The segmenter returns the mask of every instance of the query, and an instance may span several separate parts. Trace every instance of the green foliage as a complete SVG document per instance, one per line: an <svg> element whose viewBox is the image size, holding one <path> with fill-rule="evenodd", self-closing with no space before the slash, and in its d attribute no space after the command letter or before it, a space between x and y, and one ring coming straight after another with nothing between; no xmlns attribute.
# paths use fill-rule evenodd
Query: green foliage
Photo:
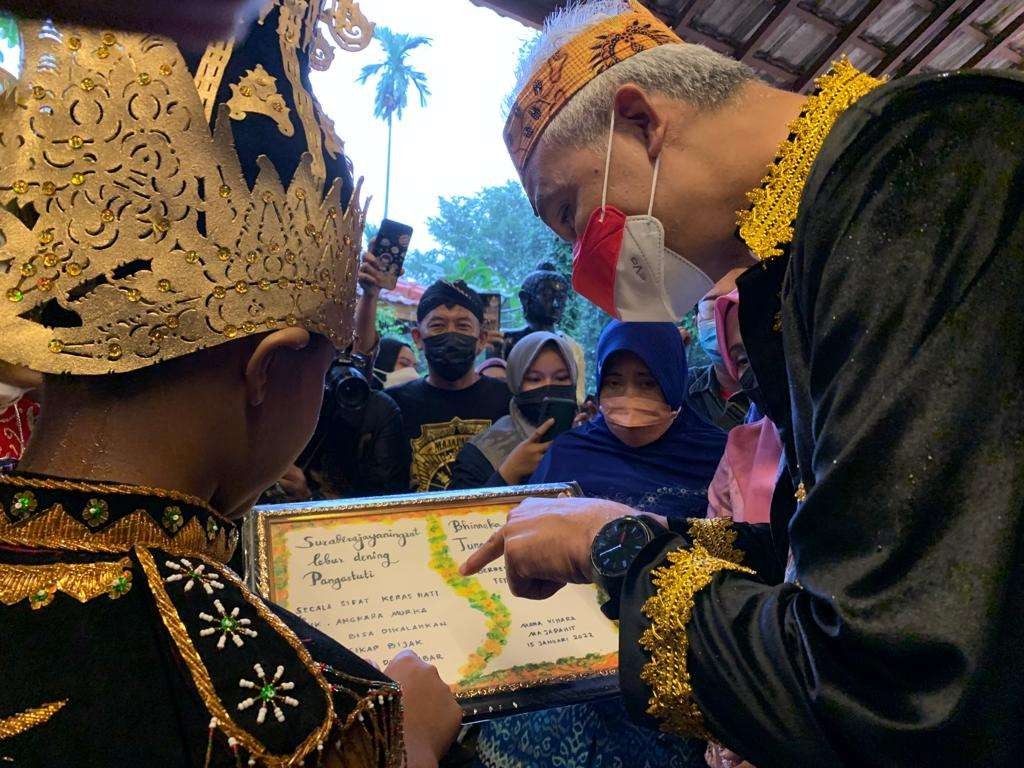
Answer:
<svg viewBox="0 0 1024 768"><path fill-rule="evenodd" d="M407 329L405 324L397 316L393 308L387 304L379 303L377 307L376 320L378 333L381 337L390 336L396 337L404 339L407 335Z"/></svg>
<svg viewBox="0 0 1024 768"><path fill-rule="evenodd" d="M9 14L0 12L0 44L8 48L14 48L18 46L20 41L17 23L16 19ZM0 61L3 61L3 53L0 49Z"/></svg>
<svg viewBox="0 0 1024 768"><path fill-rule="evenodd" d="M518 294L524 278L541 262L552 261L567 278L571 273L571 247L557 238L535 214L519 183L509 181L502 185L484 188L474 195L439 199L439 213L428 220L428 229L440 247L427 251L410 251L405 262L406 274L424 285L439 279L463 279L479 290L500 292L504 296L503 325L510 328L522 326L524 322ZM587 354L588 376L594 371L593 352L600 332L609 317L577 294L571 294L560 329L579 342Z"/></svg>
<svg viewBox="0 0 1024 768"><path fill-rule="evenodd" d="M377 77L374 116L386 122L394 117L400 120L404 109L408 104L408 91L411 86L415 87L419 95L420 106L425 107L430 93L425 74L409 65L407 57L415 48L432 44L430 38L396 33L386 27L378 26L373 37L382 46L385 56L384 61L364 66L357 79L357 83L364 84L371 78Z"/></svg>

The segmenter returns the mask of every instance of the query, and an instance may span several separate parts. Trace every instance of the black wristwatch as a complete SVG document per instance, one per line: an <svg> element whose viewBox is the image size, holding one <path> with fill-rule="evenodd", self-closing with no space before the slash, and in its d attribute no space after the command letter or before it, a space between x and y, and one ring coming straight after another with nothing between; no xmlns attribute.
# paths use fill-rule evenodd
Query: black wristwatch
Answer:
<svg viewBox="0 0 1024 768"><path fill-rule="evenodd" d="M607 593L610 599L601 609L611 618L617 617L619 598L625 576L636 557L645 546L666 530L657 520L648 516L626 516L609 522L599 531L592 544L591 553L591 564L595 583Z"/></svg>

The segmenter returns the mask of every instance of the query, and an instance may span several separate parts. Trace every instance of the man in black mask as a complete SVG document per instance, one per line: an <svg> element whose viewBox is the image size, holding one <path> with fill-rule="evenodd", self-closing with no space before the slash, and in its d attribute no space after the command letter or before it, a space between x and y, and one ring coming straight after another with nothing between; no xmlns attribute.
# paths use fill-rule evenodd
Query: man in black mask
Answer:
<svg viewBox="0 0 1024 768"><path fill-rule="evenodd" d="M479 296L463 282L437 281L424 292L417 310L418 326L412 330L413 341L424 353L429 373L424 378L387 390L401 410L409 449L407 456L411 488L418 491L447 489L451 479L451 466L463 445L472 437L488 428L494 421L508 413L510 394L506 383L478 375L473 366L477 354L484 348L483 304Z"/></svg>

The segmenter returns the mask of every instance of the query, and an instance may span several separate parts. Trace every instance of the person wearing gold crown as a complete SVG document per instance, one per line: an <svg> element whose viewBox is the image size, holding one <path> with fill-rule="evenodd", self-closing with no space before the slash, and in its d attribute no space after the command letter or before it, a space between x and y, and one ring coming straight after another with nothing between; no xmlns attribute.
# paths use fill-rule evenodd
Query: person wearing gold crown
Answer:
<svg viewBox="0 0 1024 768"><path fill-rule="evenodd" d="M44 374L42 416L15 473L0 476L0 758L21 765L127 766L435 766L459 728L460 710L434 669L406 652L382 674L307 624L251 593L226 565L238 542L237 519L295 458L311 434L334 351L351 343L355 272L364 216L334 129L309 93L308 69L324 41L318 2L267 2L248 38L217 43L187 58L169 38L30 22L22 23L23 78L0 102L0 361Z"/></svg>
<svg viewBox="0 0 1024 768"><path fill-rule="evenodd" d="M526 501L463 568L469 574L504 552L511 587L516 594L545 598L565 583L599 581L621 623L621 684L628 708L652 727L713 738L759 767L1018 765L1024 742L1017 716L1024 706L1024 508L1024 397L1016 383L1024 370L1020 310L1024 303L1024 141L1024 82L1017 74L969 72L917 76L886 83L837 61L807 98L761 84L744 65L681 40L638 4L604 0L574 5L551 18L524 60L519 92L506 125L505 140L538 216L575 247L575 289L624 320L676 319L732 267L752 265L739 279L740 326L767 413L784 437L786 466L776 490L770 527L703 521L667 529L664 523L603 502L574 499Z"/></svg>

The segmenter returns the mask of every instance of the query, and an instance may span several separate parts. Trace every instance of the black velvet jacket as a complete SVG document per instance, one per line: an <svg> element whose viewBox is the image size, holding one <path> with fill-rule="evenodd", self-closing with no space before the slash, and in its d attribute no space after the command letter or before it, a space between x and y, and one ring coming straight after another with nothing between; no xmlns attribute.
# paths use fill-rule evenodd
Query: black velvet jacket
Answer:
<svg viewBox="0 0 1024 768"><path fill-rule="evenodd" d="M1024 138L1024 80L1006 75L962 73L912 78L882 86L858 101L837 120L816 160L804 189L789 254L753 268L740 279L742 333L770 413L783 432L789 471L777 488L771 526L708 530L707 524L661 537L634 564L622 597L622 681L628 704L639 718L660 698L682 694L688 704L670 721L706 731L759 768L806 766L1017 766L1024 752L1024 545L1024 399L1020 385L1024 369ZM652 624L663 641L677 643L655 670L639 639ZM792 551L792 578L783 580L788 552ZM693 591L694 575L711 577Z"/></svg>
<svg viewBox="0 0 1024 768"><path fill-rule="evenodd" d="M148 766L164 768L249 765L279 766L332 764L353 768L396 767L404 763L399 689L376 670L298 618L252 594L225 564L238 539L234 526L196 499L132 486L68 483L52 477L0 475L0 758L19 766Z"/></svg>

